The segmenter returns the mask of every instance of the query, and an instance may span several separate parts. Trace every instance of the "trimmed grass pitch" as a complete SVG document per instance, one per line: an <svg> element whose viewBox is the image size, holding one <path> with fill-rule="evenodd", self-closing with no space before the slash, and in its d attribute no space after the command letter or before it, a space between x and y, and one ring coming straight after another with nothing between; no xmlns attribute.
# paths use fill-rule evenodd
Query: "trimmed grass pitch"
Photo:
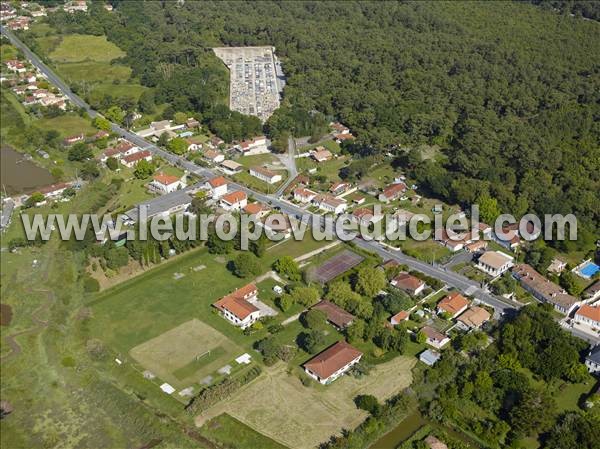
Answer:
<svg viewBox="0 0 600 449"><path fill-rule="evenodd" d="M226 413L257 431L288 447L299 449L315 447L343 429L353 429L365 419L367 412L356 408L353 399L360 394L372 394L382 401L399 392L410 385L412 381L412 369L417 360L413 357L399 356L390 361L377 365L368 375L360 379L349 376L344 376L326 387L304 387L298 378L287 373L287 364L280 363L264 372L260 377L225 401L219 403L205 413L196 418L196 425L211 425L209 420Z"/></svg>
<svg viewBox="0 0 600 449"><path fill-rule="evenodd" d="M130 351L130 355L145 368L149 370L171 384L180 388L184 388L200 381L226 364L235 365L234 359L246 351L238 346L221 333L210 326L196 319L192 319L166 332L135 347Z"/></svg>

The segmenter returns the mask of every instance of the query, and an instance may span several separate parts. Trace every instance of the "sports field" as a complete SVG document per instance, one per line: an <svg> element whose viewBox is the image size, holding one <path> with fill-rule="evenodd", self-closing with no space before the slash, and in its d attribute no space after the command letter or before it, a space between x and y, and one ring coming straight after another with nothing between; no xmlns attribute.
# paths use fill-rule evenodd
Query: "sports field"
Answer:
<svg viewBox="0 0 600 449"><path fill-rule="evenodd" d="M224 335L208 325L195 318L135 347L130 351L130 355L145 368L179 389L187 387L202 380L210 375L217 376L213 373L227 364L232 366L236 365L235 358L246 352Z"/></svg>
<svg viewBox="0 0 600 449"><path fill-rule="evenodd" d="M356 408L353 399L360 394L371 394L382 400L390 397L410 385L412 381L411 369L416 362L416 358L399 356L389 362L378 365L365 377L359 379L349 376L344 376L326 387L304 387L298 378L287 373L287 365L281 363L263 373L260 378L227 400L222 402L196 418L196 425L202 425L211 419L225 412L259 432L289 447L299 449L315 447L343 429L354 429L368 414Z"/></svg>

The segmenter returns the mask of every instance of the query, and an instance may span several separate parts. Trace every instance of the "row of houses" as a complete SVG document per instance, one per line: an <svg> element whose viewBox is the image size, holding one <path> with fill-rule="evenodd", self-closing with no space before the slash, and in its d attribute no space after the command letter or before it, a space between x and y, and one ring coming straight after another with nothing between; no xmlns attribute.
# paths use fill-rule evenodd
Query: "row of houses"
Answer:
<svg viewBox="0 0 600 449"><path fill-rule="evenodd" d="M47 82L41 84L39 80L45 76L35 69L31 68L26 62L16 59L5 61L6 68L15 75L11 77L3 75L0 80L3 84L9 84L13 93L18 97L20 102L26 107L30 107L34 105L39 105L45 107L55 106L66 111L67 103L67 99L55 89L51 90L47 88Z"/></svg>
<svg viewBox="0 0 600 449"><path fill-rule="evenodd" d="M144 160L149 162L152 161L152 153L148 150L143 150L136 145L124 139L120 139L116 145L105 150L99 158L101 162L106 163L109 158L113 158L120 162L123 165L129 168L134 168L140 161Z"/></svg>

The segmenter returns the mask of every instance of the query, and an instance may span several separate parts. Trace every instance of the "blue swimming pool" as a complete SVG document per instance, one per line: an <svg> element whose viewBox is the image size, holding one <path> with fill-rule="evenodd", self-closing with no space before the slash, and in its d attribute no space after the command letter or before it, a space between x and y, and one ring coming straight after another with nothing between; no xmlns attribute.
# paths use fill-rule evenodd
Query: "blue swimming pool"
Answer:
<svg viewBox="0 0 600 449"><path fill-rule="evenodd" d="M579 272L584 276L590 278L594 276L599 270L600 272L600 266L599 266L592 262L589 262L583 266L579 269Z"/></svg>

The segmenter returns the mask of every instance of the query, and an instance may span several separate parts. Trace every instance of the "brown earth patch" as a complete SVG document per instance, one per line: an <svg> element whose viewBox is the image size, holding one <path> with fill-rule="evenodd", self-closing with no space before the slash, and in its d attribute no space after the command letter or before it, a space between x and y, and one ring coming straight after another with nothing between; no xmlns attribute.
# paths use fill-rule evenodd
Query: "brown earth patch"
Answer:
<svg viewBox="0 0 600 449"><path fill-rule="evenodd" d="M7 304L0 304L0 325L5 326L9 326L12 320L13 314L13 312L11 306Z"/></svg>

